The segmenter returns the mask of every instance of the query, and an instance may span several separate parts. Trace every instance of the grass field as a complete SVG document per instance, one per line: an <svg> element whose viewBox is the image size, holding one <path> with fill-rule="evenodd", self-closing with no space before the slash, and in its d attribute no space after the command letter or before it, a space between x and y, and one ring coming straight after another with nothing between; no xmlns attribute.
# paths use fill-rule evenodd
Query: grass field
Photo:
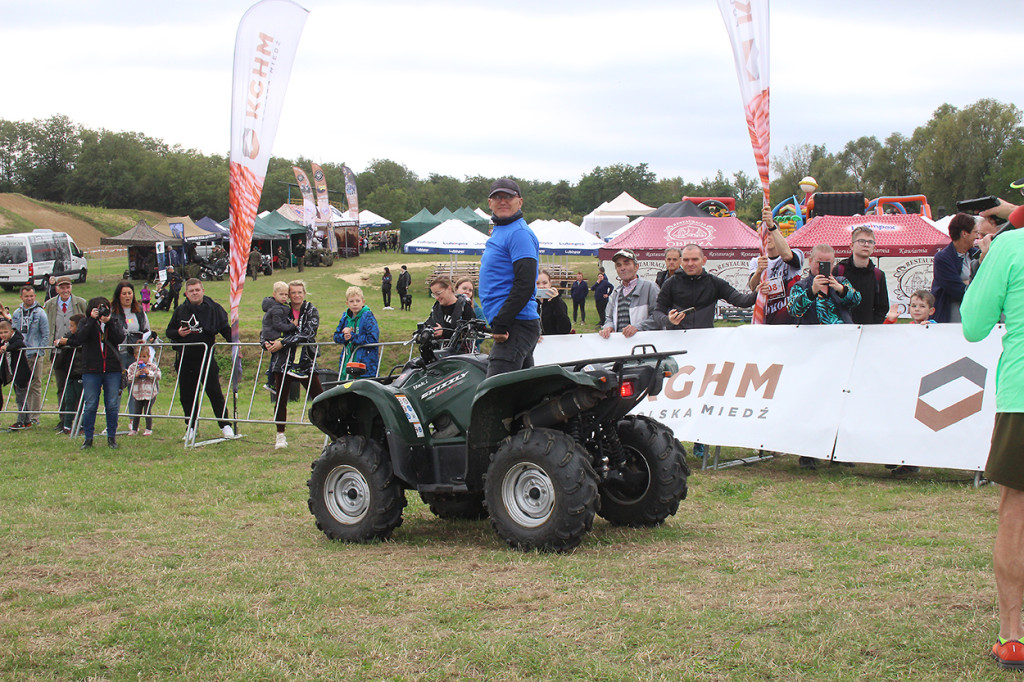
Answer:
<svg viewBox="0 0 1024 682"><path fill-rule="evenodd" d="M579 549L568 555L523 554L506 549L486 523L436 520L412 493L403 523L389 543L355 546L331 543L316 529L306 507L306 479L323 439L311 428L289 429L290 449L274 451L271 427L246 427L244 439L188 451L181 448L180 426L160 423L153 439L122 439L122 449L79 452L77 444L48 431L2 434L8 444L0 456L0 677L7 679L112 679L593 680L891 680L1006 679L985 654L997 631L990 550L995 528L996 489L972 487L967 473L931 470L897 481L880 465L800 471L793 456L744 467L692 473L689 497L663 527L651 530L616 529L599 519ZM425 259L375 255L305 272L326 339L342 310L343 274L378 265L421 267ZM429 300L420 287L413 313L379 312L385 336L403 338L427 313ZM110 294L124 261L92 263L89 283L75 289L81 295ZM247 284L242 330L251 337L259 325L259 302L273 278ZM227 283L212 283L207 292L226 302ZM367 288L371 308L381 309L377 291ZM166 325L166 314L157 314L153 326ZM414 269L418 288L426 271Z"/></svg>

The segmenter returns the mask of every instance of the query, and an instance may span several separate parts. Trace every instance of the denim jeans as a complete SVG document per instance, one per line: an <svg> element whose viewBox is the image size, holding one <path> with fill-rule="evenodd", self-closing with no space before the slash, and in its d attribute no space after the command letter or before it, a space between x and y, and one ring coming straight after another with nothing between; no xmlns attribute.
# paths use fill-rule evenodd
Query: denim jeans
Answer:
<svg viewBox="0 0 1024 682"><path fill-rule="evenodd" d="M90 441L93 437L101 386L104 393L104 404L106 419L107 437L113 439L116 435L120 401L121 379L121 372L107 372L105 373L87 373L82 376L84 398L83 403L82 430L86 439Z"/></svg>
<svg viewBox="0 0 1024 682"><path fill-rule="evenodd" d="M488 362L487 377L533 366L533 353L540 335L540 320L520 320L513 321L509 328L509 338L503 343L494 342L489 355Z"/></svg>

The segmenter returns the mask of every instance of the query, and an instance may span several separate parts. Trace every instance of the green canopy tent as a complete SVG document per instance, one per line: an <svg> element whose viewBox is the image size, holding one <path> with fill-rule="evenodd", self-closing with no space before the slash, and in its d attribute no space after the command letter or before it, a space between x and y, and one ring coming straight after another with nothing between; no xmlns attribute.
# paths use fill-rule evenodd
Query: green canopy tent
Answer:
<svg viewBox="0 0 1024 682"><path fill-rule="evenodd" d="M454 213L456 218L476 229L485 235L489 233L491 224L489 220L482 218L474 211L470 208L464 207L457 209Z"/></svg>
<svg viewBox="0 0 1024 682"><path fill-rule="evenodd" d="M425 207L416 214L410 218L400 223L400 242L403 246L416 238L424 234L441 223L443 221L436 219Z"/></svg>

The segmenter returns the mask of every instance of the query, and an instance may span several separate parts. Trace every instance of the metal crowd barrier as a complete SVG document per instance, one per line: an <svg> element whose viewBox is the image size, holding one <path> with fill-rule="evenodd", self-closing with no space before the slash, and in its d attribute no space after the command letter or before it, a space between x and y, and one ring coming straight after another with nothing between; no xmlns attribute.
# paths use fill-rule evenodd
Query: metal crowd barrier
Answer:
<svg viewBox="0 0 1024 682"><path fill-rule="evenodd" d="M172 343L153 343L122 344L121 349L133 349L132 356L137 358L140 348L154 351L152 360L161 370L160 390L150 402L147 413L128 411L129 401L137 378L125 385L120 394L119 419L138 417L142 428L147 417L167 424L178 422L186 433L185 447L195 447L225 440L222 436L202 441L197 440L201 424L220 421L231 422L237 437L239 424L277 425L275 418L281 400L289 400L284 390L271 398L269 415L256 406L261 385L268 384L269 353L258 343L216 343L208 349L202 342ZM43 415L53 415L61 418L72 413L71 409L61 410L58 381L52 362L53 347L25 347L11 369L12 378L21 369L19 363L31 353L34 358L24 404L18 404L13 381L0 389L0 397L5 397L0 414L7 416L25 412L36 422ZM189 434L187 429L188 415L184 414L180 402L181 381L173 359L182 348L204 346L200 377L193 396L197 417L195 430ZM340 365L342 346L329 342L306 344L314 347L314 364L322 382L338 382L344 373ZM231 365L230 371L219 373L227 411L227 416L216 416L206 405L206 384L211 361ZM310 426L308 419L309 398L308 389L300 409L281 423L287 426ZM84 389L75 407L70 437L80 436ZM95 425L100 432L105 431L104 400L99 401ZM234 390L237 368L232 361L236 345L242 357L242 373ZM414 348L407 342L367 343L367 347L410 346L409 360ZM31 386L38 379L40 386L39 405L30 404ZM71 365L82 349L72 348ZM238 405L238 396L247 396L248 404ZM286 382L282 376L281 385L294 384L297 380ZM127 432L119 426L119 435Z"/></svg>

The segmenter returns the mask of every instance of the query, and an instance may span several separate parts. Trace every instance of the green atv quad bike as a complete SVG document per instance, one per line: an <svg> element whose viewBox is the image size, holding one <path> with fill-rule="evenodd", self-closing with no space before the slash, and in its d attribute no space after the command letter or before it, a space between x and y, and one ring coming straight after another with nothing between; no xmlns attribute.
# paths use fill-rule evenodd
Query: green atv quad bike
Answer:
<svg viewBox="0 0 1024 682"><path fill-rule="evenodd" d="M402 520L406 489L416 489L434 514L442 518L489 519L496 532L514 549L562 552L576 547L592 526L596 513L617 526L654 527L676 512L687 491L686 453L669 428L647 417L627 415L638 402L661 391L663 380L679 369L669 353L660 353L651 345L636 346L629 355L534 367L486 378L487 356L471 352L474 340L487 335L483 321L461 322L447 345L437 349L430 329L417 331L411 342L418 342L421 355L392 376L343 382L318 396L310 409L310 419L331 440L311 468L308 505L318 527L331 539L358 542L388 539Z"/></svg>

